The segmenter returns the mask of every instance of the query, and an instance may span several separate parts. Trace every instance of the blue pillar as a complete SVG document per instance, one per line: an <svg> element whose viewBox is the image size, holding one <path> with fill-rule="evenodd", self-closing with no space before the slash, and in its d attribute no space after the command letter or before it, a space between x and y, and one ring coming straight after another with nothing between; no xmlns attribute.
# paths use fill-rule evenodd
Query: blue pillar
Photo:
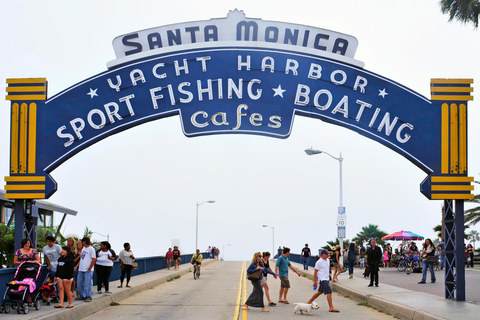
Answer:
<svg viewBox="0 0 480 320"><path fill-rule="evenodd" d="M15 200L14 212L15 216L15 235L14 239L15 241L15 245L14 249L16 250L20 248L21 246L21 242L24 237L24 200L22 199L19 199Z"/></svg>
<svg viewBox="0 0 480 320"><path fill-rule="evenodd" d="M465 264L464 227L464 200L455 200L455 246L456 250L455 254L456 262L456 301L465 301Z"/></svg>
<svg viewBox="0 0 480 320"><path fill-rule="evenodd" d="M445 200L444 203L443 213L444 215L444 232L443 236L445 245L445 299L455 299L456 282L455 271L455 230L455 219L453 209L453 200Z"/></svg>

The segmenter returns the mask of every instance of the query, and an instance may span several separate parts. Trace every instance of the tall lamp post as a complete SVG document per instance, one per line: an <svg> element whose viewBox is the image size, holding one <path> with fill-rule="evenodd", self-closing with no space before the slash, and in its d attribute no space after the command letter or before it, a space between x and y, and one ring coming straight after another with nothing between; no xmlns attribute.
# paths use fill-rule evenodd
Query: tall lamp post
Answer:
<svg viewBox="0 0 480 320"><path fill-rule="evenodd" d="M314 148L305 149L305 153L310 156L323 153L338 161L339 161L339 205L337 219L337 237L340 243L340 262L343 267L343 257L342 253L343 249L343 240L346 236L346 216L345 209L343 206L343 196L342 173L342 166L343 158L341 154L338 158L324 151L312 149Z"/></svg>
<svg viewBox="0 0 480 320"><path fill-rule="evenodd" d="M263 228L268 227L272 228L272 253L271 253L273 257L275 255L275 251L274 236L274 226L262 225Z"/></svg>
<svg viewBox="0 0 480 320"><path fill-rule="evenodd" d="M89 233L93 234L97 234L101 236L106 237L108 242L109 242L109 234L105 235L101 234L102 233L94 232L93 231Z"/></svg>
<svg viewBox="0 0 480 320"><path fill-rule="evenodd" d="M222 247L223 253L223 261L225 261L225 244L223 244L223 249ZM226 246L231 246L231 244L226 244Z"/></svg>
<svg viewBox="0 0 480 320"><path fill-rule="evenodd" d="M199 203L197 201L196 208L196 235L195 250L198 249L199 249L198 246L198 207L203 204L206 203L215 203L215 201L213 200L210 200Z"/></svg>

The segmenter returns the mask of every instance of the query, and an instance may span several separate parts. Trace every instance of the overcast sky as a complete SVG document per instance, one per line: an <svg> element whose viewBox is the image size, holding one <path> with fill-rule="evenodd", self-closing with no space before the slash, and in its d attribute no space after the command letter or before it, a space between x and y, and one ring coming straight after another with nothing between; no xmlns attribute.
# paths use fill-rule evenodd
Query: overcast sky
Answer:
<svg viewBox="0 0 480 320"><path fill-rule="evenodd" d="M364 226L372 222L388 233L407 229L427 237L436 238L432 228L441 222L441 201L430 201L419 192L419 185L427 177L424 172L395 152L350 130L313 119L296 116L291 137L285 140L252 135L222 135L188 138L183 135L178 115L138 126L103 140L79 153L51 173L58 184L58 190L48 201L77 210L77 217L67 217L63 234L82 234L85 227L110 237L114 249L119 251L127 240L137 256L163 255L174 242L186 253L194 252L196 203L215 199L215 204L205 203L199 207L199 246L202 250L211 245L225 248L226 260L250 259L254 251L272 250L272 228L261 228L264 223L275 227L275 247L288 246L298 253L306 242L314 251L336 237L336 220L339 197L338 162L326 155L306 156L304 149L313 147L343 158L344 205L347 211L347 238L351 239ZM1 48L0 55L0 78L47 77L49 97L83 80L106 70L106 62L116 59L111 42L116 36L148 28L170 24L226 17L229 10L242 9L247 17L307 25L336 31L356 37L360 43L355 58L365 63L365 68L408 87L430 99L430 78L472 78L479 82L480 33L471 26L447 22L448 16L441 14L437 0L392 2L388 1L184 1L180 3L161 1L79 1L7 1L0 11ZM468 103L469 121L469 175L480 181L480 119L479 90L474 88L475 101ZM0 177L9 174L10 101L4 101L0 110ZM93 235L96 240L103 240L103 236Z"/></svg>

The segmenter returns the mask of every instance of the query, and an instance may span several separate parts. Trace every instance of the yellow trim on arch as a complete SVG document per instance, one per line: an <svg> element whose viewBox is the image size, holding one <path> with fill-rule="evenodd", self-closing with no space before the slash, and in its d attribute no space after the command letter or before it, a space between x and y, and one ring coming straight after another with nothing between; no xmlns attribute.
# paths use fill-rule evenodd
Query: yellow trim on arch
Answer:
<svg viewBox="0 0 480 320"><path fill-rule="evenodd" d="M45 185L5 185L5 190L22 190L26 191L31 190L45 190Z"/></svg>
<svg viewBox="0 0 480 320"><path fill-rule="evenodd" d="M474 199L474 195L472 194L432 194L431 199L432 200L469 200Z"/></svg>
<svg viewBox="0 0 480 320"><path fill-rule="evenodd" d="M473 101L473 96L467 95L432 95L431 98L431 100L452 101Z"/></svg>
<svg viewBox="0 0 480 320"><path fill-rule="evenodd" d="M27 182L44 181L46 180L44 176L6 176L5 179L6 182Z"/></svg>
<svg viewBox="0 0 480 320"><path fill-rule="evenodd" d="M19 173L26 173L27 159L27 131L28 109L26 103L22 103L20 108L19 141Z"/></svg>
<svg viewBox="0 0 480 320"><path fill-rule="evenodd" d="M436 79L431 79L431 83L436 84L471 84L473 83L473 79L448 79L434 78Z"/></svg>
<svg viewBox="0 0 480 320"><path fill-rule="evenodd" d="M42 94L44 95L8 95L6 96L6 100L42 100L46 100L46 94Z"/></svg>
<svg viewBox="0 0 480 320"><path fill-rule="evenodd" d="M46 90L46 86L20 86L18 87L8 87L6 88L6 92L45 92Z"/></svg>
<svg viewBox="0 0 480 320"><path fill-rule="evenodd" d="M474 186L470 185L432 185L431 188L432 191L469 191L474 190Z"/></svg>
<svg viewBox="0 0 480 320"><path fill-rule="evenodd" d="M462 92L466 93L469 92L473 92L473 88L471 87L431 87L431 92Z"/></svg>
<svg viewBox="0 0 480 320"><path fill-rule="evenodd" d="M7 199L44 199L45 197L45 193L5 193L4 197Z"/></svg>
<svg viewBox="0 0 480 320"><path fill-rule="evenodd" d="M465 183L474 181L474 177L465 177L461 176L457 177L453 176L433 176L431 179L432 183L451 182L463 182Z"/></svg>
<svg viewBox="0 0 480 320"><path fill-rule="evenodd" d="M460 104L459 109L459 164L458 168L460 174L465 174L467 171L467 117L466 113L467 113L465 104Z"/></svg>
<svg viewBox="0 0 480 320"><path fill-rule="evenodd" d="M10 173L18 173L18 147L19 131L18 133L19 127L19 106L17 102L12 105L11 120L11 147L10 154Z"/></svg>
<svg viewBox="0 0 480 320"><path fill-rule="evenodd" d="M36 133L37 111L37 106L35 103L31 103L29 107L29 116L28 147L28 174L35 174L36 170Z"/></svg>
<svg viewBox="0 0 480 320"><path fill-rule="evenodd" d="M458 110L456 104L451 104L450 109L450 173L458 173Z"/></svg>
<svg viewBox="0 0 480 320"><path fill-rule="evenodd" d="M449 152L448 154L449 148L449 107L447 103L442 103L441 118L441 174L449 174Z"/></svg>

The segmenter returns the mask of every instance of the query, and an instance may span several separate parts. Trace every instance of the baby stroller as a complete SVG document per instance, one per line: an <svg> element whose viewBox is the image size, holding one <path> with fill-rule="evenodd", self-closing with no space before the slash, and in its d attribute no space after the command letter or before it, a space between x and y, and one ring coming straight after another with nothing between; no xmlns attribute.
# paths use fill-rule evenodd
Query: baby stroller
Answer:
<svg viewBox="0 0 480 320"><path fill-rule="evenodd" d="M36 281L39 279L41 270L41 264L35 261L25 261L20 264L15 273L14 280L7 284L7 288L4 295L2 303L0 307L0 312L9 313L12 308L16 308L18 314L22 313L27 314L29 311L29 305L33 304L38 311L41 307L41 300L39 300L39 292L36 286Z"/></svg>

